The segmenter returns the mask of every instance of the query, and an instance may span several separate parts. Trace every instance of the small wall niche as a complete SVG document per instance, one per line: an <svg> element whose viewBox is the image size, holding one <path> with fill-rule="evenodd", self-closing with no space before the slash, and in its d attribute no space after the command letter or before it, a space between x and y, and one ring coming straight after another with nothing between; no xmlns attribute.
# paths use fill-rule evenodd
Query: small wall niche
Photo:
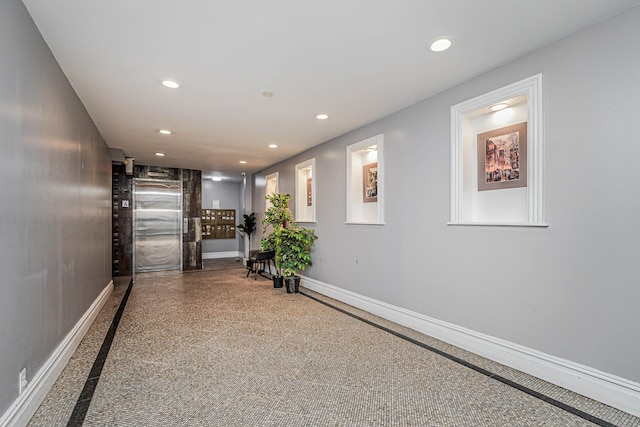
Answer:
<svg viewBox="0 0 640 427"><path fill-rule="evenodd" d="M383 180L384 174L384 136L380 134L347 147L347 224L367 224L380 225L384 224L383 212L384 200Z"/></svg>
<svg viewBox="0 0 640 427"><path fill-rule="evenodd" d="M273 194L277 194L279 189L279 176L278 172L275 172L266 176L265 197ZM269 209L271 205L270 201L267 199L265 199L265 211Z"/></svg>
<svg viewBox="0 0 640 427"><path fill-rule="evenodd" d="M315 185L316 181L315 176L315 157L295 166L295 221L310 223L316 221L316 196Z"/></svg>
<svg viewBox="0 0 640 427"><path fill-rule="evenodd" d="M543 203L543 134L542 111L542 75L539 74L451 107L451 168L452 172L451 195L451 225L499 225L522 226L545 226Z"/></svg>

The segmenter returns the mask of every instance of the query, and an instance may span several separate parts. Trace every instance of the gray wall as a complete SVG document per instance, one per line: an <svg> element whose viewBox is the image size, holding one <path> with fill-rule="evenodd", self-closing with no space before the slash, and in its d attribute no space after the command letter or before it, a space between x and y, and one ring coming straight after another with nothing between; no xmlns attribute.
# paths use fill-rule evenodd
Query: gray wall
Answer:
<svg viewBox="0 0 640 427"><path fill-rule="evenodd" d="M111 230L110 199L111 163L108 149L86 111L68 82L21 2L17 0L3 0L0 5L0 136L2 151L0 198L0 264L2 297L0 301L0 415L18 398L18 375L26 367L29 381L111 280L110 234Z"/></svg>
<svg viewBox="0 0 640 427"><path fill-rule="evenodd" d="M220 209L236 209L236 225L242 222L241 201L241 182L215 182L209 179L202 179L202 209L211 209L213 200L220 200ZM238 252L240 249L240 236L237 232L234 239L202 239L203 254L217 252L228 252L233 251Z"/></svg>
<svg viewBox="0 0 640 427"><path fill-rule="evenodd" d="M312 255L314 264L306 273L309 277L372 298L582 364L638 382L640 378L640 342L637 329L640 324L638 262L640 258L640 194L637 172L640 146L634 124L638 115L640 56L637 51L640 38L640 7L636 8L373 123L328 142L255 175L253 205L263 218L264 177L279 170L281 192L294 193L294 164L316 157L317 201L317 246ZM450 106L539 73L543 73L545 117L546 218L549 228L482 227L447 226L450 216ZM381 133L385 136L385 226L346 225L346 146ZM503 247L506 242L513 249L494 252L486 248Z"/></svg>

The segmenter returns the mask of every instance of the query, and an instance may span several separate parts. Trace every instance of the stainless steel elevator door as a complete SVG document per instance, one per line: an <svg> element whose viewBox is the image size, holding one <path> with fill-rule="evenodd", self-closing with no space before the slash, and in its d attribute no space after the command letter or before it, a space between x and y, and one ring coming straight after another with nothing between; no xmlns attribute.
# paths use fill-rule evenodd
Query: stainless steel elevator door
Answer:
<svg viewBox="0 0 640 427"><path fill-rule="evenodd" d="M134 179L134 250L135 272L174 270L182 268L182 183L178 181L169 181Z"/></svg>

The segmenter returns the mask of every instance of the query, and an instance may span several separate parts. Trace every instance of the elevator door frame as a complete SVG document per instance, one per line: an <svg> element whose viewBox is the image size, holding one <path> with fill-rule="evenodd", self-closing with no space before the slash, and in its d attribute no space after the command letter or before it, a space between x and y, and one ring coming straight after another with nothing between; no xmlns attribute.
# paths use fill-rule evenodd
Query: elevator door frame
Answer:
<svg viewBox="0 0 640 427"><path fill-rule="evenodd" d="M132 251L133 260L132 265L132 277L134 281L137 271L136 249L137 231L137 222L136 187L136 182L145 182L164 183L177 184L179 187L179 201L180 211L179 230L179 267L179 271L183 271L183 246L184 234L183 219L184 215L183 202L183 185L182 181L176 180L166 180L142 178L134 178L132 186L132 202L133 206L132 233L133 246ZM173 271L171 270L148 270L143 272L158 271Z"/></svg>

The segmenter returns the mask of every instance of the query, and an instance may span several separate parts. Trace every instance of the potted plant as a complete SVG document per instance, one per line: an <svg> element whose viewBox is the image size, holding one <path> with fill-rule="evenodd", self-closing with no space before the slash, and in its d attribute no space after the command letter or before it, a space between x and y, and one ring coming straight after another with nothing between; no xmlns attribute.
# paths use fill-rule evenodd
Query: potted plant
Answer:
<svg viewBox="0 0 640 427"><path fill-rule="evenodd" d="M263 222L263 232L266 232L270 226L273 232L281 228L285 228L290 224L294 224L293 216L288 206L291 196L288 194L282 194L275 193L267 195L265 198L270 202L270 207L266 210Z"/></svg>
<svg viewBox="0 0 640 427"><path fill-rule="evenodd" d="M317 237L314 231L296 225L288 205L291 196L287 194L273 194L266 196L271 205L267 210L263 222L263 232L264 236L261 241L261 250L275 250L276 275L274 275L274 288L277 280L282 284L283 276L287 285L287 293L294 293L298 291L300 277L296 274L311 265L310 251Z"/></svg>
<svg viewBox="0 0 640 427"><path fill-rule="evenodd" d="M279 228L271 231L271 233L265 236L261 240L261 245L260 250L264 252L269 251L276 251L276 256L274 260L276 272L272 272L272 276L273 284L274 288L279 288L283 287L284 280L281 274L281 269L278 261L277 254L277 247L279 236Z"/></svg>
<svg viewBox="0 0 640 427"><path fill-rule="evenodd" d="M287 194L278 194L274 193L264 197L269 201L270 206L265 213L265 217L262 222L263 228L263 236L261 240L261 251L275 250L276 254L275 263L276 267L276 271L273 275L273 280L274 288L279 288L283 286L283 280L278 254L278 249L280 235L280 231L289 224L293 222L293 217L289 209L288 204L291 196Z"/></svg>
<svg viewBox="0 0 640 427"><path fill-rule="evenodd" d="M280 231L279 241L279 245L276 251L276 261L279 253L281 267L288 293L297 293L299 288L300 278L297 274L312 265L310 252L317 237L313 230L295 226L284 228Z"/></svg>
<svg viewBox="0 0 640 427"><path fill-rule="evenodd" d="M242 224L238 224L237 228L242 235L246 235L248 239L247 251L245 252L247 261L247 267L250 267L249 262L249 257L251 249L251 237L252 233L256 230L256 222L255 211L250 214L243 214L244 221Z"/></svg>

